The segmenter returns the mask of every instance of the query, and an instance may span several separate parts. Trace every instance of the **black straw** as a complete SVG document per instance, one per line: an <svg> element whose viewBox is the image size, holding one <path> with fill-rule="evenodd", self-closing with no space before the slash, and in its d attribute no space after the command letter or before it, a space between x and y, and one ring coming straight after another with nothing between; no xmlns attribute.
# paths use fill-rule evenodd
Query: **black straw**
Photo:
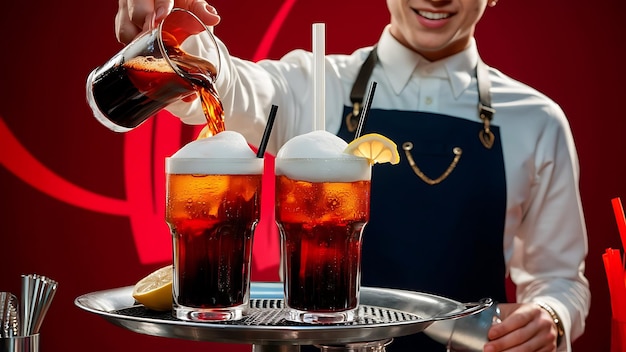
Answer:
<svg viewBox="0 0 626 352"><path fill-rule="evenodd" d="M377 83L376 81L372 81L369 88L366 96L364 100L364 104L361 112L357 129L355 133L355 139L360 137L370 109L375 91Z"/></svg>
<svg viewBox="0 0 626 352"><path fill-rule="evenodd" d="M268 118L262 139L257 152L257 157L261 159L264 155L269 139L275 118L277 112L278 106L272 105Z"/></svg>

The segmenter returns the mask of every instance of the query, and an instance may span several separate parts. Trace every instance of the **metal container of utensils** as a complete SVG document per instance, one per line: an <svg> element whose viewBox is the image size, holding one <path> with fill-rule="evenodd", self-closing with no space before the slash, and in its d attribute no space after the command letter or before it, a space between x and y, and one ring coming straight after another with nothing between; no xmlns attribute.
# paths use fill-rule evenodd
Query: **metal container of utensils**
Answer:
<svg viewBox="0 0 626 352"><path fill-rule="evenodd" d="M0 352L39 352L39 331L45 316L50 306L58 285L56 281L41 275L32 274L30 275L22 275L21 288L21 295L19 299L10 292L0 292Z"/></svg>

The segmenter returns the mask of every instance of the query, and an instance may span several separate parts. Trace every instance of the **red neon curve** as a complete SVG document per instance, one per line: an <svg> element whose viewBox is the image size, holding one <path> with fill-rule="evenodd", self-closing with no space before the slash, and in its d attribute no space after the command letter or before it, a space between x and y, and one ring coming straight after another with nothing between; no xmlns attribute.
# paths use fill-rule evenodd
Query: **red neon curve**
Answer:
<svg viewBox="0 0 626 352"><path fill-rule="evenodd" d="M75 206L93 211L116 215L129 215L130 211L128 204L125 200L116 199L100 195L81 188L69 182L50 170L24 148L11 132L0 115L0 164L32 187L54 198Z"/></svg>
<svg viewBox="0 0 626 352"><path fill-rule="evenodd" d="M284 22L296 1L297 0L287 0L283 2L281 7L277 13L274 17L263 37L261 40L259 45L252 59L253 61L257 61L266 58L273 43Z"/></svg>

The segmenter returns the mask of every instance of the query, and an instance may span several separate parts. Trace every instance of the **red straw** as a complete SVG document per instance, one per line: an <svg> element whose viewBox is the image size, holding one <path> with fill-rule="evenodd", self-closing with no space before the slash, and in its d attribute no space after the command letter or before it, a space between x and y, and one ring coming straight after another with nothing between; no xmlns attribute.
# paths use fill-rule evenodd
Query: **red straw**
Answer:
<svg viewBox="0 0 626 352"><path fill-rule="evenodd" d="M618 228L622 243L622 248L626 251L626 219L620 197L616 198L613 198L612 201L613 208Z"/></svg>
<svg viewBox="0 0 626 352"><path fill-rule="evenodd" d="M616 318L612 319L611 334L611 352L624 352L626 349L626 322L622 321L618 321Z"/></svg>
<svg viewBox="0 0 626 352"><path fill-rule="evenodd" d="M624 271L619 250L608 248L604 254L602 255L606 272L610 294L613 318L619 321L626 321L626 285L624 279Z"/></svg>

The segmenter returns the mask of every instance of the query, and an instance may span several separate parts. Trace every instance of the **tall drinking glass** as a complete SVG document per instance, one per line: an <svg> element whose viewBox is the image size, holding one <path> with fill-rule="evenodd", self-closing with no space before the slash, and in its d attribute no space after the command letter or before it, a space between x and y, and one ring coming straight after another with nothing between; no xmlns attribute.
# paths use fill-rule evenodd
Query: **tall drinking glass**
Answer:
<svg viewBox="0 0 626 352"><path fill-rule="evenodd" d="M353 321L359 303L362 231L369 219L371 170L369 162L363 158L277 158L275 162L276 172L276 220L279 226L282 242L282 254L286 304L288 313L287 319L292 321L321 324Z"/></svg>
<svg viewBox="0 0 626 352"><path fill-rule="evenodd" d="M179 319L193 321L216 321L241 319L249 305L249 284L253 234L259 219L263 163L263 158L179 158L171 157L166 159L166 171L167 185L166 220L170 228L173 240L173 263L174 267L173 288L173 315Z"/></svg>
<svg viewBox="0 0 626 352"><path fill-rule="evenodd" d="M164 108L177 101L195 94L200 96L213 135L224 130L221 102L213 85L219 72L220 56L216 41L209 30L193 13L180 9L174 9L156 28L139 36L103 65L93 70L88 77L86 86L87 100L97 120L110 129L117 132L125 132L133 129Z"/></svg>

